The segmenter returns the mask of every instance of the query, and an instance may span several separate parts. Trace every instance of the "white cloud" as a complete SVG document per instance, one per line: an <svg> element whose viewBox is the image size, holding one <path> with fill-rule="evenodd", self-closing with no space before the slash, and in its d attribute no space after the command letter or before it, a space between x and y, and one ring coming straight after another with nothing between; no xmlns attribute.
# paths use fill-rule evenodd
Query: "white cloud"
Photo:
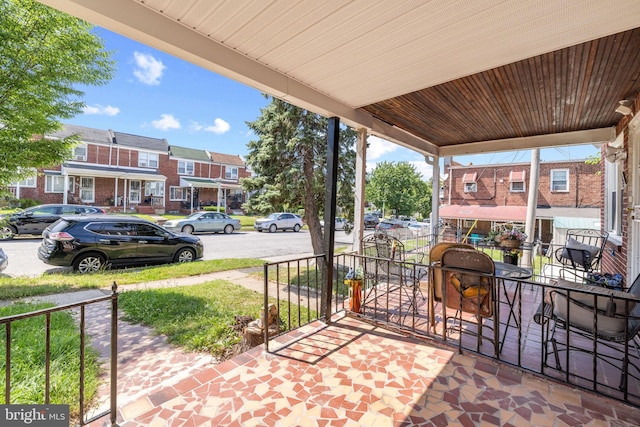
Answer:
<svg viewBox="0 0 640 427"><path fill-rule="evenodd" d="M148 54L144 54L136 51L134 54L135 67L133 73L136 78L141 82L148 85L159 85L163 72L166 67L161 61Z"/></svg>
<svg viewBox="0 0 640 427"><path fill-rule="evenodd" d="M210 132L220 135L225 133L229 131L231 127L229 123L224 120L220 118L215 118L213 125L207 125L196 122L191 122L190 129L195 132L201 131Z"/></svg>
<svg viewBox="0 0 640 427"><path fill-rule="evenodd" d="M83 109L84 114L91 115L98 115L115 116L120 112L120 108L109 106L111 105L105 106L99 104L91 106L86 105Z"/></svg>
<svg viewBox="0 0 640 427"><path fill-rule="evenodd" d="M211 132L212 132L219 135L227 132L231 129L229 123L220 118L216 118L213 125L211 126L207 126L204 131Z"/></svg>
<svg viewBox="0 0 640 427"><path fill-rule="evenodd" d="M152 121L151 123L154 128L161 130L165 130L180 129L181 127L180 122L173 115L169 114L161 114L161 119Z"/></svg>
<svg viewBox="0 0 640 427"><path fill-rule="evenodd" d="M377 159L389 153L393 152L399 148L398 145L380 138L372 135L368 137L367 141L369 145L367 149L367 159L372 161Z"/></svg>
<svg viewBox="0 0 640 427"><path fill-rule="evenodd" d="M422 176L422 181L426 181L432 178L433 173L433 169L432 165L427 164L425 161L410 161L409 163L413 165L415 167L416 171L420 173Z"/></svg>

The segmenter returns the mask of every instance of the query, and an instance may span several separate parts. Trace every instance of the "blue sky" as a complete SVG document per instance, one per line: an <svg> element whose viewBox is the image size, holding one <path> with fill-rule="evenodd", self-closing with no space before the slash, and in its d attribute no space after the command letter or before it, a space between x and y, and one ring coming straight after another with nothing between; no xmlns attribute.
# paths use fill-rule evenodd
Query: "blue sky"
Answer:
<svg viewBox="0 0 640 427"><path fill-rule="evenodd" d="M236 82L152 48L98 27L95 32L104 40L106 49L113 52L113 57L117 64L116 74L108 85L100 87L84 87L86 108L84 113L70 120L71 124L166 139L169 144L230 154L247 155L247 142L255 138L245 123L256 120L267 101L260 91ZM415 165L425 179L431 178L431 169L420 154L370 135L367 156L368 170L372 169L378 161L407 161ZM524 150L515 152L457 157L453 159L463 164L478 164L524 162L530 161L530 151ZM570 147L541 150L541 160L579 159L597 151L593 146Z"/></svg>

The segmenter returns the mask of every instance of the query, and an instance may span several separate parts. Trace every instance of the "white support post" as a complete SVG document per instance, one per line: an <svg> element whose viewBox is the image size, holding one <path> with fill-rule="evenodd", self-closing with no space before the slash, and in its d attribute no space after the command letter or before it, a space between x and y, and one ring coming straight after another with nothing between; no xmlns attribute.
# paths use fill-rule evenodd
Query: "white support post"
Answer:
<svg viewBox="0 0 640 427"><path fill-rule="evenodd" d="M364 211L365 193L366 163L367 133L366 128L359 128L356 150L355 187L354 214L353 241L352 250L360 253L361 249L360 244L364 234Z"/></svg>

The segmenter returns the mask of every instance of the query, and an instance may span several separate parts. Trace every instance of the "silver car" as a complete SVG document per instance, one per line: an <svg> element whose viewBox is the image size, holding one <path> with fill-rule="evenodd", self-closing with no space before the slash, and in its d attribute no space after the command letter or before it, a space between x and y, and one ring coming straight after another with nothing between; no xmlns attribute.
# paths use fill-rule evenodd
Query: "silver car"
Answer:
<svg viewBox="0 0 640 427"><path fill-rule="evenodd" d="M298 215L290 213L273 213L267 217L258 219L254 222L254 228L261 233L264 230L272 233L278 230L292 230L297 233L304 225L302 220Z"/></svg>
<svg viewBox="0 0 640 427"><path fill-rule="evenodd" d="M183 219L176 219L167 221L162 225L166 229L175 232L181 232L191 234L195 232L213 232L217 233L222 232L229 234L241 229L240 220L231 217L225 214L216 212L196 212Z"/></svg>
<svg viewBox="0 0 640 427"><path fill-rule="evenodd" d="M2 248L0 248L0 272L4 271L7 268L8 264L8 257Z"/></svg>

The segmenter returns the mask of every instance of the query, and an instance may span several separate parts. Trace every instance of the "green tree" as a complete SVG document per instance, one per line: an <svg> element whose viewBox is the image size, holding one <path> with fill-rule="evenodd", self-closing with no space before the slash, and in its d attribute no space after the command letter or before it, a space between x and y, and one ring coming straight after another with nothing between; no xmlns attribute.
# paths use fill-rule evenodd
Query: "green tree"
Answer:
<svg viewBox="0 0 640 427"><path fill-rule="evenodd" d="M386 209L390 209L397 215L412 215L419 211L425 218L431 213L431 185L423 181L421 175L412 164L405 162L383 162L378 164L369 176L366 191L366 196L369 201L380 207L384 205Z"/></svg>
<svg viewBox="0 0 640 427"><path fill-rule="evenodd" d="M91 32L92 26L82 21L32 0L1 0L0 5L0 166L0 188L5 188L9 185L33 174L33 169L55 166L68 158L70 148L78 141L76 137L53 141L43 139L42 135L61 129L61 120L71 118L80 113L85 105L82 100L83 92L76 87L80 85L104 85L110 80L115 66L108 52L104 50L103 41Z"/></svg>
<svg viewBox="0 0 640 427"><path fill-rule="evenodd" d="M324 210L324 203L327 149L327 119L323 117L275 98L271 98L271 102L261 110L261 116L254 121L246 123L259 138L248 143L249 152L245 160L256 175L241 181L245 190L254 193L245 205L250 212L265 213L275 211L297 211L304 208L304 216L310 232L313 249L316 254L322 253L322 230L320 224L320 216ZM354 130L346 127L340 130L337 207L351 218L353 214L353 190L355 179L355 141L357 136Z"/></svg>

